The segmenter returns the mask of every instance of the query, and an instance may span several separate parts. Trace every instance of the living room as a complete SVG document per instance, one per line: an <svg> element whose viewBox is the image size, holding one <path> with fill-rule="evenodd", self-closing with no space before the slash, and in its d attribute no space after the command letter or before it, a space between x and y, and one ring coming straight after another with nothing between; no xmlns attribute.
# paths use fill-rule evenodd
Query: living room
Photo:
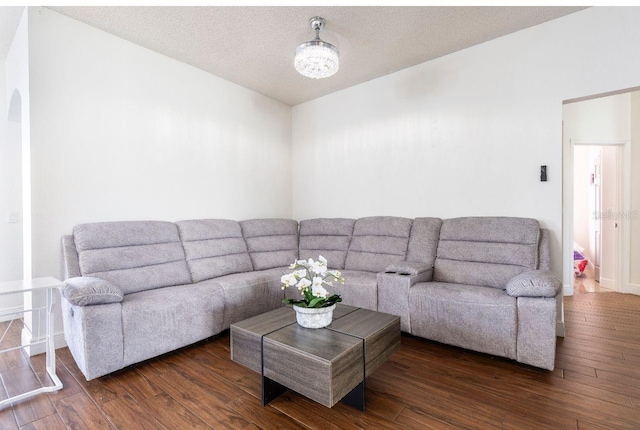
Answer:
<svg viewBox="0 0 640 430"><path fill-rule="evenodd" d="M79 224L108 221L285 218L299 221L314 218L358 218L371 216L430 217L503 216L533 218L550 231L550 269L560 277L565 291L574 285L566 256L568 237L564 213L566 147L563 143L563 103L640 88L639 34L637 28L640 8L590 7L336 91L327 77L323 92L305 101L270 97L74 19L53 8L28 7L22 13L2 70L0 135L12 148L12 160L2 159L6 165L20 166L18 186L4 192L9 212L19 213L19 223L4 223L2 277L6 281L51 276L62 280L60 239ZM426 357L454 356L467 362L467 368L451 370L455 378L473 378L472 368L504 379L515 373L513 385L548 381L513 396L523 402L532 400L538 408L555 397L571 404L550 404L548 422L537 413L532 424L567 428L567 422L600 424L583 408L623 418L612 427L634 428L640 394L601 382L559 378L484 356L403 336L404 359L412 360L424 349ZM199 350L221 358L214 363L233 377L226 385L229 399L238 395L233 383L246 383L249 391L257 389L258 380L228 359L229 336L136 369L126 389L111 376L99 386L67 371L67 380L101 421L112 427L135 415L144 400L171 389L166 385L153 395L132 392L147 382L158 367L184 367L191 356L203 370L209 368ZM324 425L339 427L350 425L493 427L486 422L455 421L453 417L428 415L426 405L395 402L386 399L381 367L371 388L378 386L368 412L353 421L342 404ZM290 394L277 408L250 405L239 414L253 426L264 427L270 417L285 426L314 427L313 420L301 421L309 402ZM291 34L291 50L280 54L290 64L295 46L313 35L306 22L314 13L323 15L329 32L333 17L345 12L330 7L300 8L300 34ZM348 55L355 56L356 40L346 40L340 74L349 74ZM52 399L53 412L37 419L58 416L62 425L72 426ZM242 33L269 47L257 28L245 28ZM620 349L640 350L636 334ZM565 357L564 377L580 366ZM427 375L430 362L416 361L418 374ZM448 404L459 415L472 412L463 404ZM628 373L615 373L634 380L638 372L616 364ZM637 246L629 226L631 262ZM63 348L59 354L64 365L74 362ZM403 362L399 358L387 375L396 375ZM368 421L373 410L388 421ZM301 85L313 86L316 82L296 75ZM540 182L540 166L546 166L547 180ZM564 330L563 312L559 309L558 328ZM201 385L190 387L210 399ZM486 414L496 420L500 412L494 408ZM14 427L36 423L15 419ZM637 355L614 352L628 361ZM478 410L485 402L467 400ZM213 420L194 413L210 427ZM484 374L476 386L491 382ZM534 413L524 407L518 418ZM638 315L638 307L621 314ZM168 426L152 419L149 426ZM261 415L260 422L251 421L250 415ZM278 82L285 94L288 82ZM278 26L274 16L267 25ZM638 323L629 317L632 330ZM459 389L453 398L463 399Z"/></svg>

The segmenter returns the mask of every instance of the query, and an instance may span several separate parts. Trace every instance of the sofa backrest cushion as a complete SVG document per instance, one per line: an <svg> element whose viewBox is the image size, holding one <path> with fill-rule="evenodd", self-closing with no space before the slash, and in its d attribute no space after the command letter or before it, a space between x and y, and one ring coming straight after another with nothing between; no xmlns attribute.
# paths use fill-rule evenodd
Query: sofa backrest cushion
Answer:
<svg viewBox="0 0 640 430"><path fill-rule="evenodd" d="M298 225L297 221L288 219L256 219L241 221L240 223L242 231L252 262L254 271L287 266L294 262L298 257Z"/></svg>
<svg viewBox="0 0 640 430"><path fill-rule="evenodd" d="M74 240L78 254L81 276L91 276L104 279L114 284L122 290L124 294L162 287L191 283L191 278L180 239L177 226L171 222L151 221L125 221L121 222L106 222L76 225L73 230Z"/></svg>
<svg viewBox="0 0 640 430"><path fill-rule="evenodd" d="M304 220L300 222L299 238L299 258L306 260L310 258L316 260L321 255L328 260L328 268L341 270L345 268L345 263L355 223L355 219L329 218L314 219Z"/></svg>
<svg viewBox="0 0 640 430"><path fill-rule="evenodd" d="M412 223L411 231L408 246L407 261L425 263L433 268L435 262L436 254L439 239L440 231L442 224L442 220L438 218L415 218Z"/></svg>
<svg viewBox="0 0 640 430"><path fill-rule="evenodd" d="M540 232L540 237L538 253L539 253L538 262L538 269L545 270L550 270L550 230L541 227Z"/></svg>
<svg viewBox="0 0 640 430"><path fill-rule="evenodd" d="M82 276L79 265L78 255L73 235L64 235L61 240L62 244L63 272L64 280Z"/></svg>
<svg viewBox="0 0 640 430"><path fill-rule="evenodd" d="M177 222L188 265L193 282L198 282L230 274L251 271L253 267L242 232L240 225L237 221L220 219L204 219L202 220L190 220Z"/></svg>
<svg viewBox="0 0 640 430"><path fill-rule="evenodd" d="M434 281L485 286L504 289L511 278L525 271L536 269L538 265L538 247L540 231L539 223L535 219L503 217L467 217L444 220L441 228L434 271Z"/></svg>
<svg viewBox="0 0 640 430"><path fill-rule="evenodd" d="M345 264L345 269L372 272L383 272L388 265L405 260L407 251L412 222L411 219L396 217L369 217L359 219L355 222L354 229Z"/></svg>

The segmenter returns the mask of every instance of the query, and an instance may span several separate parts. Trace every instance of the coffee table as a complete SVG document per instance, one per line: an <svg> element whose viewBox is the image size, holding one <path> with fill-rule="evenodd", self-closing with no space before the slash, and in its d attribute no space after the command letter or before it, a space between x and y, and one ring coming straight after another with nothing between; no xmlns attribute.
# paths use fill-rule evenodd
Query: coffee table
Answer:
<svg viewBox="0 0 640 430"><path fill-rule="evenodd" d="M345 305L337 304L332 325L321 329L309 329L298 326L294 310L289 307L283 307L231 325L231 360L262 374L262 402L263 406L290 389L328 407L332 407L339 401L365 411L365 379L400 348L400 319L396 316Z"/></svg>

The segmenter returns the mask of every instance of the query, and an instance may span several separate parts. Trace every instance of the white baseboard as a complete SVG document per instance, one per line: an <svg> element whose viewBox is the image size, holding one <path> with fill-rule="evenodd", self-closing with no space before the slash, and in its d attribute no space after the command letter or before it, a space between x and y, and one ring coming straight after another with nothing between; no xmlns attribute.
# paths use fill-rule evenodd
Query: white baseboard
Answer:
<svg viewBox="0 0 640 430"><path fill-rule="evenodd" d="M565 338L565 325L563 321L557 321L556 324L556 336Z"/></svg>
<svg viewBox="0 0 640 430"><path fill-rule="evenodd" d="M629 284L629 287L628 292L631 294L640 295L640 284Z"/></svg>
<svg viewBox="0 0 640 430"><path fill-rule="evenodd" d="M64 333L63 331L59 331L54 334L54 343L55 349L58 349L63 348L68 346L64 337Z"/></svg>
<svg viewBox="0 0 640 430"><path fill-rule="evenodd" d="M21 313L24 309L22 305L21 306L17 306L13 307L0 309L0 322L9 321L13 319L14 319L13 313L14 314L19 312Z"/></svg>
<svg viewBox="0 0 640 430"><path fill-rule="evenodd" d="M604 288L610 289L616 291L615 288L615 280L611 279L605 278L601 276L600 279L600 286Z"/></svg>
<svg viewBox="0 0 640 430"><path fill-rule="evenodd" d="M563 296L573 296L574 292L574 286L573 284L563 285Z"/></svg>
<svg viewBox="0 0 640 430"><path fill-rule="evenodd" d="M63 348L67 346L63 331L59 331L54 334L54 345L55 349ZM24 348L29 356L37 355L45 352L45 343L35 345ZM44 336L40 336L39 338L33 338L28 330L24 329L22 331L22 345L26 345L32 342L35 342L44 339Z"/></svg>

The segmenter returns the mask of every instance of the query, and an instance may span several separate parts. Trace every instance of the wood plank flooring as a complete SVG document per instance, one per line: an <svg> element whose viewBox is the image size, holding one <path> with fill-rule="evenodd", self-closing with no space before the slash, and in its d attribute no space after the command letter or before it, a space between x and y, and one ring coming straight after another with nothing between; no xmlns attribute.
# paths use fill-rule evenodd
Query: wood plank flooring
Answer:
<svg viewBox="0 0 640 430"><path fill-rule="evenodd" d="M556 366L553 372L544 371L510 361L403 335L401 350L366 380L367 411L363 413L340 403L330 410L290 391L266 407L260 405L260 375L230 361L228 331L214 338L89 382L84 379L67 348L58 350L58 374L64 385L64 390L25 401L0 411L0 429L274 429L460 429L640 429L640 297L615 293L587 293L565 298L566 338L558 340ZM31 387L37 379L43 380L44 356L28 358L18 354L2 354L0 358L0 399L17 390ZM16 342L20 332L14 328L10 334Z"/></svg>

